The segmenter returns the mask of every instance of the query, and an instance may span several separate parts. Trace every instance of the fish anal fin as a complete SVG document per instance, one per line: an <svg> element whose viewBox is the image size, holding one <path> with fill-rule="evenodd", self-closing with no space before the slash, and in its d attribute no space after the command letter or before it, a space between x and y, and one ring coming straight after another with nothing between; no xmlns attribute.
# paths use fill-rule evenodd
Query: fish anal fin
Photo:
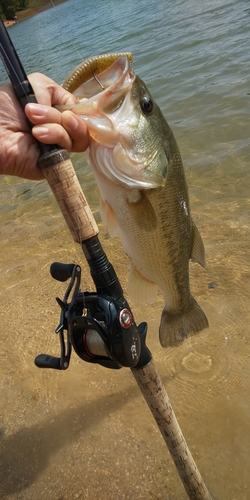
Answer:
<svg viewBox="0 0 250 500"><path fill-rule="evenodd" d="M198 263L204 268L206 267L205 262L205 251L203 242L200 234L198 229L194 223L192 223L192 248L190 257L193 261Z"/></svg>
<svg viewBox="0 0 250 500"><path fill-rule="evenodd" d="M113 210L109 204L101 198L100 201L99 205L100 213L103 223L107 226L110 236L113 237L119 232L119 225L117 219Z"/></svg>
<svg viewBox="0 0 250 500"><path fill-rule="evenodd" d="M204 312L196 301L192 296L190 308L187 312L183 313L171 313L164 309L162 314L159 332L160 342L163 347L174 347L180 345L183 341L187 337L192 334L195 334L208 327L209 326L207 318Z"/></svg>
<svg viewBox="0 0 250 500"><path fill-rule="evenodd" d="M137 271L131 266L128 277L128 282L127 287L130 300L136 303L151 303L155 301L157 297L158 293L158 288L156 284L147 280L141 276L139 272Z"/></svg>
<svg viewBox="0 0 250 500"><path fill-rule="evenodd" d="M132 199L131 195L127 200L128 206L131 216L136 223L139 229L143 230L147 232L150 232L156 229L157 225L157 219L154 208L144 192L145 191L140 191L136 190L136 197Z"/></svg>

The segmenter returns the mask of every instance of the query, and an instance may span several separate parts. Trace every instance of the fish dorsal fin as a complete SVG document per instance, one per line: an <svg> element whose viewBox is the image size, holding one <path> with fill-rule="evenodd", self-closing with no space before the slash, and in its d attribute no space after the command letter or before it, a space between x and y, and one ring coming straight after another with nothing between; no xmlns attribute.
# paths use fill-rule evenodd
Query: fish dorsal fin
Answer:
<svg viewBox="0 0 250 500"><path fill-rule="evenodd" d="M107 226L109 234L112 238L118 234L119 230L119 225L116 217L114 212L108 203L101 198L100 197L99 210L100 208L100 213L103 223Z"/></svg>
<svg viewBox="0 0 250 500"><path fill-rule="evenodd" d="M140 190L136 190L136 195L131 189L131 193L127 199L128 206L131 216L136 223L139 229L143 230L147 232L150 232L156 229L157 225L157 219L154 208L144 192L144 191Z"/></svg>
<svg viewBox="0 0 250 500"><path fill-rule="evenodd" d="M147 280L139 274L139 272L135 270L135 268L131 265L129 272L128 279L128 286L127 284L129 299L138 304L139 303L150 303L154 302L157 298L158 292L158 288L156 284Z"/></svg>
<svg viewBox="0 0 250 500"><path fill-rule="evenodd" d="M193 261L199 263L204 269L205 267L205 251L203 242L200 234L198 229L194 223L192 221L192 248L190 257Z"/></svg>

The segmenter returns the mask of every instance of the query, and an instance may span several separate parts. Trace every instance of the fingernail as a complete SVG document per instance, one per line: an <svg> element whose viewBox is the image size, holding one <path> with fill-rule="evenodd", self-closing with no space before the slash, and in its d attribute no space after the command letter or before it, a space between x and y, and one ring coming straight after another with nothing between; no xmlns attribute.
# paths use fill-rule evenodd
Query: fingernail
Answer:
<svg viewBox="0 0 250 500"><path fill-rule="evenodd" d="M48 135L49 131L49 129L47 127L43 126L35 126L33 129L34 134L38 136L40 137L38 138L46 137Z"/></svg>
<svg viewBox="0 0 250 500"><path fill-rule="evenodd" d="M65 104L69 105L73 105L77 103L79 99L72 95L73 96L71 96L66 100Z"/></svg>
<svg viewBox="0 0 250 500"><path fill-rule="evenodd" d="M34 103L29 103L29 108L33 115L39 117L44 116L47 110L47 108L45 106Z"/></svg>
<svg viewBox="0 0 250 500"><path fill-rule="evenodd" d="M76 130L78 127L78 122L76 118L71 114L67 117L67 126L74 130Z"/></svg>

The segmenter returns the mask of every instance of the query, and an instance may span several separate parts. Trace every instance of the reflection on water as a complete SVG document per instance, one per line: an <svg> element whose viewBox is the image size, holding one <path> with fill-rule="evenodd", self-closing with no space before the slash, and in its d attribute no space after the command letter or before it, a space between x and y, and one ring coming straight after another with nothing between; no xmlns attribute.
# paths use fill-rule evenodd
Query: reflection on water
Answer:
<svg viewBox="0 0 250 500"><path fill-rule="evenodd" d="M249 246L250 238L249 194L250 190L248 109L249 105L249 4L245 2L211 1L205 8L204 3L163 0L157 3L125 1L121 4L111 0L97 3L95 13L89 1L72 0L55 8L56 19L47 11L17 25L9 30L28 65L28 71L40 69L60 82L79 61L79 53L88 56L107 51L130 50L135 54L135 69L148 84L174 131L184 159L194 219L203 237L207 258L206 271L196 264L190 263L192 293L209 317L210 328L186 341L176 349L161 349L158 338L158 327L164 300L159 296L157 303L149 306L132 306L137 322L147 320L149 324L148 341L186 439L213 498L217 500L245 500L249 498L250 480L248 472L250 465L250 365L249 306L250 272ZM72 239L45 181L35 183L6 177L0 179L1 268L0 407L0 499L45 500L87 499L121 500L147 499L184 500L186 495L158 430L129 370L111 371L84 363L73 356L69 370L63 373L39 370L33 364L34 357L41 351L59 355L58 339L53 332L58 323L59 310L54 297L63 295L66 285L53 281L49 274L51 261L79 262L83 270L83 289L94 290L82 253ZM98 218L98 195L92 173L83 156L73 155L74 164L87 197L100 225L101 241L126 291L127 259L117 239L111 240ZM58 37L50 36L56 31Z"/></svg>

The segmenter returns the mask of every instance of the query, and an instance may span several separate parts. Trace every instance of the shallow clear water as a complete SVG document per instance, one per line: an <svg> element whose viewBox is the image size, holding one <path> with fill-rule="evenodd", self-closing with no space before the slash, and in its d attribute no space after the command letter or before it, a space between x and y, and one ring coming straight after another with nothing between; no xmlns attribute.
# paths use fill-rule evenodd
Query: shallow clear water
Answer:
<svg viewBox="0 0 250 500"><path fill-rule="evenodd" d="M60 83L81 60L93 55L113 51L133 51L134 69L146 83L159 104L175 134L184 160L194 219L202 234L206 250L207 271L191 263L191 290L208 315L210 328L175 349L161 349L158 339L158 327L163 301L160 295L156 304L144 308L131 304L137 321L149 322L148 344L153 354L185 437L213 498L217 500L248 500L250 485L250 339L249 322L250 263L249 252L250 235L249 112L250 89L249 66L249 37L250 3L246 1L228 2L221 0L206 2L163 0L158 2L101 0L95 1L70 0L8 29L27 72L42 71ZM32 362L39 352L59 353L58 339L53 333L59 319L59 311L54 298L63 295L66 286L52 280L48 272L52 261L77 262L82 265L84 280L82 288L93 289L87 268L80 250L73 242L46 182L32 182L3 176L0 180L1 201L0 206L1 357L0 408L0 498L29 500L34 498L50 500L87 499L159 499L184 500L186 495L165 445L129 370L114 372L82 362L74 355L69 370L62 373L38 370ZM100 224L101 241L126 290L127 260L118 240L108 238L105 228ZM74 165L92 209L98 209L98 194L91 171L82 155L73 155ZM7 81L5 71L0 67L0 82Z"/></svg>

